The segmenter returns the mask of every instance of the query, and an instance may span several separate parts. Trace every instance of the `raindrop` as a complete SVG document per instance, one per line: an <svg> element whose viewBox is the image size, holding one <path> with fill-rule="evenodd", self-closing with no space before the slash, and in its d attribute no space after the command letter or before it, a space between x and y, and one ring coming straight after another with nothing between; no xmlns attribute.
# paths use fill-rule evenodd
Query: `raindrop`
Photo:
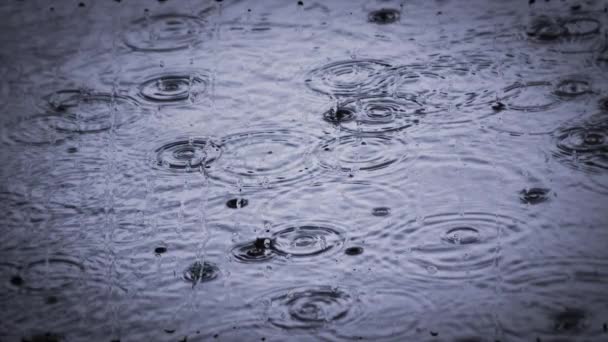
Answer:
<svg viewBox="0 0 608 342"><path fill-rule="evenodd" d="M550 189L544 188L531 188L529 189L525 189L520 192L520 199L522 203L533 204L538 204L547 201L549 198Z"/></svg>
<svg viewBox="0 0 608 342"><path fill-rule="evenodd" d="M355 246L353 247L346 248L344 252L346 255L353 256L359 255L363 253L364 251L363 247Z"/></svg>
<svg viewBox="0 0 608 342"><path fill-rule="evenodd" d="M369 133L388 132L402 130L417 124L424 115L424 107L412 97L387 96L363 96L347 101L339 105L337 109L332 108L324 114L324 120L339 125L344 129L352 132L365 133Z"/></svg>
<svg viewBox="0 0 608 342"><path fill-rule="evenodd" d="M303 225L289 226L273 234L271 247L276 254L284 256L288 255L293 258L301 258L314 256L331 252L335 252L341 249L344 242L344 238L341 232L333 228L319 225L315 225L301 224Z"/></svg>
<svg viewBox="0 0 608 342"><path fill-rule="evenodd" d="M218 267L212 263L196 261L187 268L183 273L183 279L188 282L192 284L193 287L199 283L207 282L216 279L219 275L220 271Z"/></svg>
<svg viewBox="0 0 608 342"><path fill-rule="evenodd" d="M167 252L167 248L165 247L159 246L154 249L154 253L158 256Z"/></svg>
<svg viewBox="0 0 608 342"><path fill-rule="evenodd" d="M328 122L335 124L345 123L354 120L356 115L355 111L351 108L339 106L336 108L332 108L323 114L323 119Z"/></svg>
<svg viewBox="0 0 608 342"><path fill-rule="evenodd" d="M209 81L206 77L196 73L180 72L167 72L162 74L153 76L144 81L139 87L139 96L143 99L153 104L165 104L182 103L186 101L191 101L193 102L205 93Z"/></svg>
<svg viewBox="0 0 608 342"><path fill-rule="evenodd" d="M221 156L222 152L221 147L210 140L206 138L199 138L189 137L175 140L160 147L155 150L156 156L155 163L157 167L165 169L190 172L198 172L198 167L205 167L211 164Z"/></svg>
<svg viewBox="0 0 608 342"><path fill-rule="evenodd" d="M480 238L479 232L476 228L470 227L457 227L447 230L442 238L445 241L451 244L471 244L479 242Z"/></svg>
<svg viewBox="0 0 608 342"><path fill-rule="evenodd" d="M289 330L296 329L316 329L331 324L343 324L347 321L354 318L352 314L354 312L353 307L356 303L356 297L350 293L347 289L327 286L316 286L314 287L308 287L294 288L279 292L277 294L270 296L270 301L269 312L267 312L268 321L272 324L278 327Z"/></svg>
<svg viewBox="0 0 608 342"><path fill-rule="evenodd" d="M384 9L376 10L371 12L368 16L368 21L372 23L381 24L383 25L393 23L399 20L400 15L400 11L394 9L390 9L386 8Z"/></svg>
<svg viewBox="0 0 608 342"><path fill-rule="evenodd" d="M232 250L232 254L236 260L244 262L263 262L272 259L275 255L271 247L273 243L270 238L257 238L255 241L237 245Z"/></svg>
<svg viewBox="0 0 608 342"><path fill-rule="evenodd" d="M382 217L389 216L391 212L391 209L387 207L377 207L372 209L372 215L378 217Z"/></svg>
<svg viewBox="0 0 608 342"><path fill-rule="evenodd" d="M249 202L247 199L243 198L235 198L227 201L226 204L227 207L233 209L237 209L242 208L247 206Z"/></svg>

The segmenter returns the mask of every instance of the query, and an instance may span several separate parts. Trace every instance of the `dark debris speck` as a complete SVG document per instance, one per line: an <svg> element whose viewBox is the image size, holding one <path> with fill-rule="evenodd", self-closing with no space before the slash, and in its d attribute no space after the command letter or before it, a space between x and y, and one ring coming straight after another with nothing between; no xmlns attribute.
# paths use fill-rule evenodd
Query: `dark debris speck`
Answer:
<svg viewBox="0 0 608 342"><path fill-rule="evenodd" d="M233 209L243 208L247 206L248 204L248 200L244 198L234 198L227 201L226 204L227 207Z"/></svg>
<svg viewBox="0 0 608 342"><path fill-rule="evenodd" d="M12 277L10 281L12 285L16 286L20 286L23 285L23 281L24 282L22 277L18 275L16 275Z"/></svg>
<svg viewBox="0 0 608 342"><path fill-rule="evenodd" d="M56 304L58 302L58 298L54 296L50 296L46 298L46 303L49 304Z"/></svg>
<svg viewBox="0 0 608 342"><path fill-rule="evenodd" d="M492 105L492 109L495 111L501 111L505 109L506 108L505 104L499 101Z"/></svg>
<svg viewBox="0 0 608 342"><path fill-rule="evenodd" d="M346 248L344 252L346 255L353 256L362 254L364 251L363 247L356 246L352 247Z"/></svg>

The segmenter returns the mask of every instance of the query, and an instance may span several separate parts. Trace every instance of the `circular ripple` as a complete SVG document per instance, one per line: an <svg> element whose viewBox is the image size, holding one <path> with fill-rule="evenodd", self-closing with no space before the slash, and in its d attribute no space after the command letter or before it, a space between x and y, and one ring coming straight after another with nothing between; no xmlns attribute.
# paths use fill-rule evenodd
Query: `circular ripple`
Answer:
<svg viewBox="0 0 608 342"><path fill-rule="evenodd" d="M573 79L565 79L559 82L554 90L554 94L562 98L572 98L587 94L592 92L591 85L589 81L582 79L571 78Z"/></svg>
<svg viewBox="0 0 608 342"><path fill-rule="evenodd" d="M174 141L161 146L155 150L156 157L155 162L156 167L169 170L191 172L199 172L200 168L204 168L216 161L222 154L222 148L207 138L200 138L191 137L187 138L179 138Z"/></svg>
<svg viewBox="0 0 608 342"><path fill-rule="evenodd" d="M293 258L304 258L316 256L323 254L332 254L337 252L343 247L344 241L344 235L341 231L322 222L316 223L303 222L285 226L278 227L279 230L272 235L272 243L269 245L276 254Z"/></svg>
<svg viewBox="0 0 608 342"><path fill-rule="evenodd" d="M314 91L327 95L338 96L360 96L368 94L379 93L381 90L380 86L384 78L382 72L391 65L381 60L366 59L361 60L339 61L328 64L310 71L305 81L308 87Z"/></svg>
<svg viewBox="0 0 608 342"><path fill-rule="evenodd" d="M266 128L259 130L253 130L229 135L221 139L223 156L217 163L219 171L209 174L213 178L231 185L238 185L242 187L268 187L293 183L311 177L317 169L311 157L311 150L316 142L316 138L309 133L305 133L289 129L271 129Z"/></svg>
<svg viewBox="0 0 608 342"><path fill-rule="evenodd" d="M520 111L535 112L545 111L555 106L559 103L558 99L552 96L553 90L553 86L551 82L539 81L534 82L516 83L503 89L503 96L506 100L509 109Z"/></svg>
<svg viewBox="0 0 608 342"><path fill-rule="evenodd" d="M189 101L193 102L205 92L207 87L208 82L207 78L194 73L180 72L171 72L153 76L144 81L139 87L139 96L143 99L154 104L160 104L179 103Z"/></svg>
<svg viewBox="0 0 608 342"><path fill-rule="evenodd" d="M83 265L77 261L61 257L52 257L47 260L39 260L28 264L24 270L24 288L32 291L55 290L69 287L74 285L83 277L85 269Z"/></svg>
<svg viewBox="0 0 608 342"><path fill-rule="evenodd" d="M496 250L498 243L502 245L511 245L517 243L524 235L524 224L510 217L486 212L465 212L461 213L449 213L427 216L421 221L409 221L397 220L392 224L400 226L388 228L391 232L381 232L373 233L369 240L374 240L373 235L380 234L382 238L390 240L382 243L389 244L394 255L401 255L405 253L406 259L417 266L412 275L425 281L429 279L458 280L487 277L497 255Z"/></svg>
<svg viewBox="0 0 608 342"><path fill-rule="evenodd" d="M363 134L358 134L348 135L328 140L318 147L315 153L320 162L321 166L326 169L335 170L345 173L354 173L360 171L371 172L387 168L391 166L412 158L412 152L408 151L409 142L408 144L403 137L374 134Z"/></svg>
<svg viewBox="0 0 608 342"><path fill-rule="evenodd" d="M113 127L115 128L138 119L143 112L137 102L132 98L125 96L106 93L89 92L77 90L68 90L59 91L49 95L44 98L47 102L48 108L55 115L54 128L59 131L83 133L93 133L107 130Z"/></svg>
<svg viewBox="0 0 608 342"><path fill-rule="evenodd" d="M343 324L355 318L355 308L357 301L357 297L347 289L343 288L327 286L312 286L310 287L299 287L281 291L271 295L269 299L270 303L266 314L270 323L280 328L289 330L296 329L317 329L328 325Z"/></svg>
<svg viewBox="0 0 608 342"><path fill-rule="evenodd" d="M56 115L36 115L29 117L8 124L3 131L4 141L8 144L20 144L38 146L58 144L66 140L69 136L69 133L56 130L57 122L62 119Z"/></svg>
<svg viewBox="0 0 608 342"><path fill-rule="evenodd" d="M468 63L451 62L439 62L433 63L429 66L407 65L392 68L385 73L387 77L385 85L389 93L424 106L423 112L438 115L425 117L425 121L452 122L464 122L472 120L463 116L463 109L476 109L483 117L490 114L486 111L481 110L496 99L496 94L477 73L481 71L474 71L474 66ZM451 109L461 109L456 113L461 117L445 117ZM467 84L467 87L459 87L455 83ZM460 71L464 74L454 74Z"/></svg>
<svg viewBox="0 0 608 342"><path fill-rule="evenodd" d="M531 188L529 189L525 189L520 192L520 202L528 204L538 204L549 200L550 189L544 188Z"/></svg>
<svg viewBox="0 0 608 342"><path fill-rule="evenodd" d="M239 261L249 263L264 262L270 260L276 256L272 248L272 239L268 238L259 238L254 241L236 245L232 250L232 254L235 259Z"/></svg>
<svg viewBox="0 0 608 342"><path fill-rule="evenodd" d="M571 126L566 126L557 130L555 134L556 144L557 149L553 154L556 158L571 167L592 173L603 172L608 169L608 121L604 118L600 116Z"/></svg>
<svg viewBox="0 0 608 342"><path fill-rule="evenodd" d="M202 263L200 261L196 261L185 269L183 273L183 279L187 282L191 283L193 287L200 283L211 281L215 279L219 276L220 272L219 268L215 265L211 263L206 262Z"/></svg>
<svg viewBox="0 0 608 342"><path fill-rule="evenodd" d="M504 290L511 295L516 293L521 302L513 302L514 310L524 314L511 316L509 321L504 323L506 334L520 337L537 336L540 340L547 341L595 340L605 334L601 327L605 322L605 313L606 303L604 285L608 278L608 268L605 262L592 259L558 258L524 260L520 259L506 262L503 269Z"/></svg>
<svg viewBox="0 0 608 342"><path fill-rule="evenodd" d="M584 36L596 34L600 33L601 24L598 20L591 18L572 18L564 21L562 26L566 29L568 36Z"/></svg>
<svg viewBox="0 0 608 342"><path fill-rule="evenodd" d="M506 105L506 109L500 111L494 116L488 119L490 128L499 131L517 135L527 134L532 135L550 134L555 130L560 123L578 116L577 108L574 105L566 106L566 102L560 101L574 98L576 96L559 96L554 86L549 82L528 82L526 83L516 83L504 89L504 99L502 99ZM558 107L561 103L565 106Z"/></svg>
<svg viewBox="0 0 608 342"><path fill-rule="evenodd" d="M339 105L337 110L332 109L324 115L327 121L339 124L343 128L349 131L354 132L372 133L396 131L408 128L418 123L420 118L424 115L424 107L413 99L394 97L384 97L370 96L351 100Z"/></svg>
<svg viewBox="0 0 608 342"><path fill-rule="evenodd" d="M383 8L385 9L376 10L369 13L368 17L368 21L372 23L384 25L385 24L390 24L395 22L399 20L400 16L400 11L395 9Z"/></svg>
<svg viewBox="0 0 608 342"><path fill-rule="evenodd" d="M446 231L442 237L443 240L451 244L458 244L456 245L465 244L472 244L480 242L480 233L477 228L466 226L458 227L452 228Z"/></svg>
<svg viewBox="0 0 608 342"><path fill-rule="evenodd" d="M190 16L174 14L167 14L165 15L151 16L134 21L125 33L124 40L127 46L134 50L145 51L154 51L158 52L184 49L194 45L199 42L202 26L202 21L198 18L194 16Z"/></svg>
<svg viewBox="0 0 608 342"><path fill-rule="evenodd" d="M389 217L390 211L412 206L401 189L390 184L357 180L337 182L321 182L304 187L290 188L275 196L261 209L264 220L271 222L303 222L310 213L314 213L319 226L330 227L335 227L335 222L348 222L349 229L338 228L337 231L348 231L350 240L357 234L356 230L360 227L371 227Z"/></svg>
<svg viewBox="0 0 608 342"><path fill-rule="evenodd" d="M357 114L353 107L347 107L340 105L335 108L332 108L323 114L323 119L328 122L335 124L339 124L349 122L354 120Z"/></svg>
<svg viewBox="0 0 608 342"><path fill-rule="evenodd" d="M565 26L560 23L552 18L543 15L543 16L534 17L527 29L527 35L537 40L542 41L553 41L558 39L566 35L568 31Z"/></svg>

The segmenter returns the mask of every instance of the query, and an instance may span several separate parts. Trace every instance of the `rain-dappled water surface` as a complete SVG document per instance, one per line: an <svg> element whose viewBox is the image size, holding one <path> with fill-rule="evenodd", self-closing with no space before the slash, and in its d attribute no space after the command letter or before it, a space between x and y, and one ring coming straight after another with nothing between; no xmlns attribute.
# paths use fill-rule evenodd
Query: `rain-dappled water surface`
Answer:
<svg viewBox="0 0 608 342"><path fill-rule="evenodd" d="M607 341L608 337L608 2L601 0L568 1L394 0L352 1L60 1L25 0L0 3L1 22L0 81L0 155L2 159L0 190L0 341L510 341Z"/></svg>

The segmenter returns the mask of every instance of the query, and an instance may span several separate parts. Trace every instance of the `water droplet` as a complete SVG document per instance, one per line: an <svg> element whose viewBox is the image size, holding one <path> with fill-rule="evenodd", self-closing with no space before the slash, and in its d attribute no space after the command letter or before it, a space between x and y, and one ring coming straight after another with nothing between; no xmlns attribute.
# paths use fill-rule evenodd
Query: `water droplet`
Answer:
<svg viewBox="0 0 608 342"><path fill-rule="evenodd" d="M344 252L346 255L353 256L362 254L364 251L363 247L356 246L352 247L346 248Z"/></svg>
<svg viewBox="0 0 608 342"><path fill-rule="evenodd" d="M237 209L242 208L247 206L249 202L247 199L243 198L235 198L227 201L226 204L227 207L233 209Z"/></svg>
<svg viewBox="0 0 608 342"><path fill-rule="evenodd" d="M400 11L395 9L384 8L382 9L373 11L369 13L368 17L368 21L377 24L383 25L393 23L399 20L400 16Z"/></svg>

